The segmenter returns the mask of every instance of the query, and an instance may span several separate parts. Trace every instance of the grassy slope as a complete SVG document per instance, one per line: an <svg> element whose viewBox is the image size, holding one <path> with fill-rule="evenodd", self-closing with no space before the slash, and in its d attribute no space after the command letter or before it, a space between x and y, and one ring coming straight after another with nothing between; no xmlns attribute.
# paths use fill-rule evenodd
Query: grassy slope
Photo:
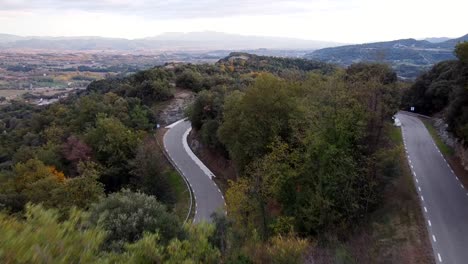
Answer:
<svg viewBox="0 0 468 264"><path fill-rule="evenodd" d="M435 128L430 121L430 120L422 118L420 118L421 120L424 124L426 128L429 132L436 144L439 149L443 154L443 155L447 157L451 157L454 153L454 150L449 146L444 143L438 134Z"/></svg>
<svg viewBox="0 0 468 264"><path fill-rule="evenodd" d="M177 202L174 207L174 213L179 216L180 219L185 220L186 216L189 209L189 198L190 200L189 191L187 188L186 184L178 172L171 167L167 169L166 175L167 175L172 188L175 194Z"/></svg>

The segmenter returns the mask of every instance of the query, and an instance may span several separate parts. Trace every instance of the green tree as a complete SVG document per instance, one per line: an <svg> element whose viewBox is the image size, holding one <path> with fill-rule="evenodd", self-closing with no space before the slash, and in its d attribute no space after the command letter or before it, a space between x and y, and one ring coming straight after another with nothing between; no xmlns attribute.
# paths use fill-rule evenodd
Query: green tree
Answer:
<svg viewBox="0 0 468 264"><path fill-rule="evenodd" d="M22 210L25 203L30 202L37 204L42 203L48 207L53 207L57 205L51 197L51 194L54 190L62 187L65 181L63 173L56 171L54 167L47 166L37 159L31 159L24 163L19 163L15 165L13 172L15 176L1 186L2 199L1 203L11 210L16 211Z"/></svg>
<svg viewBox="0 0 468 264"><path fill-rule="evenodd" d="M187 263L202 264L219 263L221 256L219 250L214 247L209 241L209 237L213 234L214 228L213 226L205 223L201 223L196 225L190 225L188 224L184 225L184 229L187 234L187 238L183 240L175 239L171 241L167 247L168 259L164 262L170 264Z"/></svg>
<svg viewBox="0 0 468 264"><path fill-rule="evenodd" d="M96 202L104 193L102 184L98 182L98 173L95 167L91 162L87 164L83 163L79 165L79 177L71 178L66 178L64 174L53 167L44 165L42 162L36 159L32 159L24 163L18 163L15 167L14 172L14 176L2 185L0 189L0 202L13 211L21 211L25 203L30 202L36 204L42 204L46 207L51 208L60 208L62 213L66 213L71 207L77 207L87 209L92 202Z"/></svg>
<svg viewBox="0 0 468 264"><path fill-rule="evenodd" d="M199 72L191 70L192 69L185 69L176 79L176 86L182 88L193 90L193 91L198 92L202 90L203 88L203 77Z"/></svg>
<svg viewBox="0 0 468 264"><path fill-rule="evenodd" d="M69 208L76 207L82 209L88 209L92 203L98 202L104 195L104 191L103 184L98 181L100 174L95 163L91 162L82 163L82 161L78 166L78 170L79 176L74 178L66 179L64 183L61 187L56 189L51 192L51 198L56 206L64 211L68 211Z"/></svg>
<svg viewBox="0 0 468 264"><path fill-rule="evenodd" d="M96 126L88 131L85 136L88 144L92 147L96 155L97 160L106 166L101 179L109 190L115 190L124 184L128 183L130 178L129 171L129 161L133 159L135 151L140 141L140 135L132 131L116 118L112 117L99 116L96 121Z"/></svg>
<svg viewBox="0 0 468 264"><path fill-rule="evenodd" d="M270 260L269 263L280 264L299 264L304 262L304 255L309 246L308 240L291 235L283 237L284 236L279 236L273 237L268 245L266 250L268 256Z"/></svg>
<svg viewBox="0 0 468 264"><path fill-rule="evenodd" d="M255 83L245 93L239 92L234 92L226 98L223 122L218 131L220 140L227 148L231 157L238 165L242 171L250 161L262 156L267 153L268 146L277 138L285 142L289 143L294 141L293 128L303 115L301 111L298 107L298 102L294 94L299 91L297 85L288 83L270 75L265 75L258 78Z"/></svg>
<svg viewBox="0 0 468 264"><path fill-rule="evenodd" d="M124 189L120 192L110 194L107 198L103 199L98 203L92 206L90 210L90 220L91 225L100 227L108 232L105 245L106 249L119 251L122 250L125 244L137 241L143 237L144 232L159 233L162 241L166 243L173 238L179 235L181 223L176 216L168 212L165 206L158 202L154 196L150 196L145 194Z"/></svg>
<svg viewBox="0 0 468 264"><path fill-rule="evenodd" d="M213 231L213 226L205 223L198 224L188 224L184 225L185 236L183 240L176 238L172 239L168 245L161 242L159 234L149 233L145 233L141 239L133 243L125 245L126 252L121 253L113 253L106 255L105 260L109 263L157 263L180 264L178 263L191 264L220 263L221 259L220 253L214 246L209 243L209 238Z"/></svg>
<svg viewBox="0 0 468 264"><path fill-rule="evenodd" d="M153 126L150 121L149 117L149 113L147 109L144 107L140 105L136 105L130 112L130 119L133 127L137 129L143 130L147 130L152 128Z"/></svg>
<svg viewBox="0 0 468 264"><path fill-rule="evenodd" d="M465 42L458 43L455 48L455 53L458 59L463 63L468 63L468 42L465 41Z"/></svg>
<svg viewBox="0 0 468 264"><path fill-rule="evenodd" d="M143 81L140 85L138 94L144 103L150 103L156 101L164 101L169 99L173 97L173 90L170 84L167 80L161 80L147 80Z"/></svg>
<svg viewBox="0 0 468 264"><path fill-rule="evenodd" d="M272 217L268 209L268 205L273 205L284 213L288 212L290 207L294 207L294 199L296 192L296 184L299 173L299 168L302 166L301 153L293 152L286 143L276 141L269 146L269 153L251 163L247 170L247 175L251 180L251 192L252 202L255 201L257 205L260 218L260 229L262 237L265 241L269 236L271 232L269 227L272 226Z"/></svg>
<svg viewBox="0 0 468 264"><path fill-rule="evenodd" d="M132 174L135 176L137 188L146 193L154 196L159 200L167 204L171 204L175 202L175 195L169 181L167 174L164 170L164 159L155 138L147 137L138 147L135 158L131 163L132 167Z"/></svg>

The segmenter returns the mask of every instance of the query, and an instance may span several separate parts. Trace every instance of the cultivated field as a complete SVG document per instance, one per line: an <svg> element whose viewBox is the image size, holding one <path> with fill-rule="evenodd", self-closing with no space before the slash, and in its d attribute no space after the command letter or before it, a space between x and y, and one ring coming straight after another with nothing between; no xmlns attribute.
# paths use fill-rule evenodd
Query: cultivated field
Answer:
<svg viewBox="0 0 468 264"><path fill-rule="evenodd" d="M5 90L0 90L0 97L4 97L8 99L12 99L27 92L26 90L12 89L7 89Z"/></svg>

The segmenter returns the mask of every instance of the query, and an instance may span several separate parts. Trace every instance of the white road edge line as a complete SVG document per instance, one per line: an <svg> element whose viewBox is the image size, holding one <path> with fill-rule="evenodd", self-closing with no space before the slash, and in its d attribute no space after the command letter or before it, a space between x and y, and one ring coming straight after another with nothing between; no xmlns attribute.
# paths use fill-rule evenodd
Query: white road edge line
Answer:
<svg viewBox="0 0 468 264"><path fill-rule="evenodd" d="M433 241L436 242L437 242L435 235L432 235Z"/></svg>
<svg viewBox="0 0 468 264"><path fill-rule="evenodd" d="M428 212L426 207L424 207L425 212L427 213Z"/></svg>
<svg viewBox="0 0 468 264"><path fill-rule="evenodd" d="M432 225L430 220L428 220L428 224L431 228Z"/></svg>
<svg viewBox="0 0 468 264"><path fill-rule="evenodd" d="M439 262L442 262L442 259L440 253L438 253L438 256Z"/></svg>
<svg viewBox="0 0 468 264"><path fill-rule="evenodd" d="M191 127L187 129L183 135L182 140L183 146L186 152L190 157L200 168L207 176L211 179L216 176L198 159L198 158L193 152L188 145L187 140L188 135L192 129Z"/></svg>

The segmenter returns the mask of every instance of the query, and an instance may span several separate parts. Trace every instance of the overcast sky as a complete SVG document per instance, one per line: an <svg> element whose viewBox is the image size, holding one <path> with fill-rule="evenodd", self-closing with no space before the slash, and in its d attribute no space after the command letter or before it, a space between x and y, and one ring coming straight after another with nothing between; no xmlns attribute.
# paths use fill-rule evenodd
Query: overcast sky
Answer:
<svg viewBox="0 0 468 264"><path fill-rule="evenodd" d="M389 40L401 38L448 37L458 37L468 33L467 19L468 1L464 0L317 0L129 0L0 0L0 33L6 33L27 36L36 35L59 36L96 36L134 38L153 36L166 32L215 31L247 35L277 36L354 43Z"/></svg>

